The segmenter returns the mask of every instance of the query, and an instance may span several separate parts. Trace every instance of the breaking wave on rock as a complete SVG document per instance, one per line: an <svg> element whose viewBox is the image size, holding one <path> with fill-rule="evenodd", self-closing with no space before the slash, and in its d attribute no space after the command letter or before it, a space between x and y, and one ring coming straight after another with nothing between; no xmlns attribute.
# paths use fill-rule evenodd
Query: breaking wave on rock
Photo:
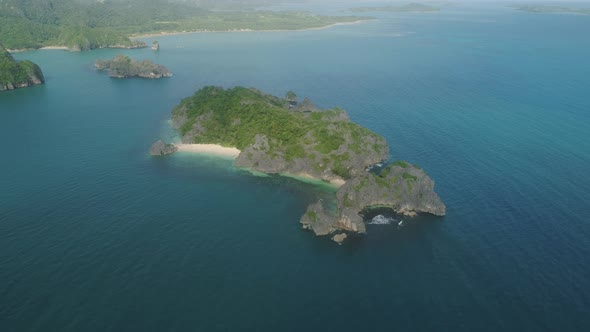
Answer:
<svg viewBox="0 0 590 332"><path fill-rule="evenodd" d="M393 218L389 217L384 217L386 216L380 214L376 216L367 224L382 225L387 225L393 223L391 222L396 222L397 224L397 220Z"/></svg>

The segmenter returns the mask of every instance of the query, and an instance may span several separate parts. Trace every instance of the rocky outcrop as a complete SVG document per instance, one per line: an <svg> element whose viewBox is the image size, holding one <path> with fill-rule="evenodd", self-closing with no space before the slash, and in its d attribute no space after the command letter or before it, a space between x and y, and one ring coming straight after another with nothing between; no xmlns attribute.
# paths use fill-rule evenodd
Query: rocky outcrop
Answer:
<svg viewBox="0 0 590 332"><path fill-rule="evenodd" d="M175 152L179 149L173 144L170 144L166 143L161 140L159 140L154 143L153 144L150 149L150 155L154 156L158 156L170 154Z"/></svg>
<svg viewBox="0 0 590 332"><path fill-rule="evenodd" d="M148 60L138 61L131 59L126 56L119 55L110 60L97 60L94 67L98 70L103 70L108 71L110 77L115 78L128 78L137 77L153 79L157 79L167 77L171 77L172 73L165 67L154 63Z"/></svg>
<svg viewBox="0 0 590 332"><path fill-rule="evenodd" d="M337 243L340 244L344 241L347 237L346 233L339 233L341 234L337 234L332 237L332 240Z"/></svg>
<svg viewBox="0 0 590 332"><path fill-rule="evenodd" d="M303 228L312 230L317 235L325 235L339 231L343 231L365 233L366 229L362 214L370 208L390 208L393 212L407 216L414 216L420 213L426 213L438 216L445 216L446 208L434 190L434 183L426 173L418 167L405 162L396 162L383 169L379 174L367 173L347 181L338 191L336 195L336 207L331 211L326 211L321 201L310 205L300 221Z"/></svg>
<svg viewBox="0 0 590 332"><path fill-rule="evenodd" d="M11 90L19 88L23 88L41 84L45 82L44 76L39 66L28 60L20 61L16 61L4 47L0 43L0 91Z"/></svg>

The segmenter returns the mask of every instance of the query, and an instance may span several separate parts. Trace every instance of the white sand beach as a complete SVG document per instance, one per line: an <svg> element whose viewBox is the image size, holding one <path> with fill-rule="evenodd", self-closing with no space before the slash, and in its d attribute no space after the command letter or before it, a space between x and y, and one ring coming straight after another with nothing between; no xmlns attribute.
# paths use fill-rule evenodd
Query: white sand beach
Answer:
<svg viewBox="0 0 590 332"><path fill-rule="evenodd" d="M69 50L69 48L65 46L47 46L39 48L41 50Z"/></svg>
<svg viewBox="0 0 590 332"><path fill-rule="evenodd" d="M241 151L239 149L231 147L224 147L219 145L213 144L174 144L179 149L177 150L181 152L185 152L204 153L209 154L229 157L233 158L237 158Z"/></svg>

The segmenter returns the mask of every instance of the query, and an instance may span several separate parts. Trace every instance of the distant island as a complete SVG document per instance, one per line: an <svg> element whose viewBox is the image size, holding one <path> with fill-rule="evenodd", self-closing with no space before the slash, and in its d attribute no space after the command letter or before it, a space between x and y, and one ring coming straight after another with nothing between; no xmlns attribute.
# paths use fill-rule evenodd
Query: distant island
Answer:
<svg viewBox="0 0 590 332"><path fill-rule="evenodd" d="M32 62L27 60L21 61L16 61L7 51L1 43L0 46L0 91L10 90L42 84L45 82L44 76L39 66Z"/></svg>
<svg viewBox="0 0 590 332"><path fill-rule="evenodd" d="M338 202L335 209L326 209L322 202L312 204L300 220L304 228L312 230L318 235L336 234L335 240L342 241L345 236L336 232L366 232L361 213L374 207L388 208L394 212L410 216L423 212L438 215L445 215L445 207L433 190L434 184L424 171L417 167L402 161L387 166L378 173L370 172L371 168L389 159L389 148L385 139L379 135L350 121L345 111L339 108L320 110L308 99L299 102L295 93L289 92L284 99L253 89L237 87L231 89L209 86L198 91L192 96L183 100L172 112L173 126L180 132L182 144L174 144L158 141L152 146L150 153L157 156L180 151L189 151L191 146L195 148L217 146L236 157L235 166L271 174L280 174L329 182L339 187L336 197Z"/></svg>
<svg viewBox="0 0 590 332"><path fill-rule="evenodd" d="M432 6L419 3L411 3L403 5L393 5L374 7L359 7L351 8L350 11L355 12L435 12L440 10L440 9Z"/></svg>
<svg viewBox="0 0 590 332"><path fill-rule="evenodd" d="M566 13L575 14L590 15L590 8L585 8L565 7L561 6L541 5L523 5L519 6L514 6L515 9L522 11L530 12L535 13Z"/></svg>
<svg viewBox="0 0 590 332"><path fill-rule="evenodd" d="M128 78L137 77L155 79L167 77L171 77L172 73L165 67L154 63L148 60L138 61L132 59L127 56L119 55L110 60L97 60L94 67L98 70L108 71L110 77L117 78Z"/></svg>
<svg viewBox="0 0 590 332"><path fill-rule="evenodd" d="M238 10L212 8L203 3L179 1L148 1L140 0L110 1L76 0L40 1L3 0L0 4L0 39L9 50L34 49L45 47L60 47L75 51L83 51L98 48L133 48L148 47L144 42L130 39L137 36L168 33L223 31L295 30L325 27L336 24L356 22L371 18L350 16L326 16L297 11L264 11L242 7Z"/></svg>

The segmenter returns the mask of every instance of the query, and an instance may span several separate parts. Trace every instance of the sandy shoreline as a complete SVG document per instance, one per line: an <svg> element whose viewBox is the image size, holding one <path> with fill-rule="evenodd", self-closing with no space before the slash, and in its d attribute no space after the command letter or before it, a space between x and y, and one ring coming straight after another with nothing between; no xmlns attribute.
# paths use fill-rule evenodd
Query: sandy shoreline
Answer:
<svg viewBox="0 0 590 332"><path fill-rule="evenodd" d="M43 47L37 48L17 49L5 49L10 53L18 53L30 51L39 50L67 50L65 51L71 50L67 47L63 46L45 46Z"/></svg>
<svg viewBox="0 0 590 332"><path fill-rule="evenodd" d="M283 30L279 29L273 30L264 30L242 29L220 31L214 30L187 31L171 32L166 32L154 33L146 34L134 35L129 36L130 39L136 39L156 37L163 36L182 35L186 34L209 33L223 33L246 32L291 32L300 31L321 30L326 29L337 26L346 25L352 25L377 20L375 19L367 19L351 22L342 22L336 23L321 27L299 29L289 30Z"/></svg>
<svg viewBox="0 0 590 332"><path fill-rule="evenodd" d="M39 48L41 50L69 50L69 48L64 46L47 46Z"/></svg>
<svg viewBox="0 0 590 332"><path fill-rule="evenodd" d="M289 30L263 30L241 29L222 31L211 30L193 31L165 32L147 34L133 35L127 37L132 40L136 39L166 36L190 34L205 33L224 33L247 32L291 32L300 31L323 30L337 26L358 24L370 21L378 20L376 19L366 19L350 22L340 22L321 27L310 28ZM70 49L64 46L45 46L40 48L18 49L6 49L10 53L17 53L38 50L64 50L69 51Z"/></svg>
<svg viewBox="0 0 590 332"><path fill-rule="evenodd" d="M219 145L213 144L174 144L180 152L186 152L203 153L234 158L237 158L241 151L239 149L231 147L224 147Z"/></svg>

